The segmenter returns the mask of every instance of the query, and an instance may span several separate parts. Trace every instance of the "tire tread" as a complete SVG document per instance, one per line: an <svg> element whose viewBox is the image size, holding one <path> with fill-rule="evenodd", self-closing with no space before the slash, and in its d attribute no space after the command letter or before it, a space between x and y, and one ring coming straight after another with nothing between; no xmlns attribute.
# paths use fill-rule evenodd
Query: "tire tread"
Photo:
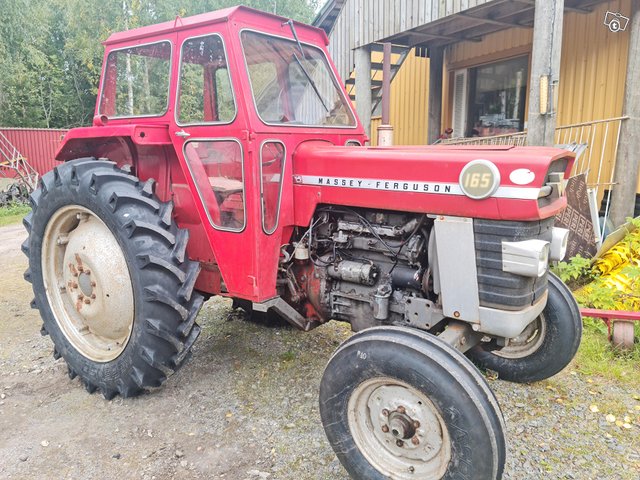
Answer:
<svg viewBox="0 0 640 480"><path fill-rule="evenodd" d="M87 199L88 205L100 205L94 213L108 216L120 235L130 268L136 269L137 278L145 279L137 290L141 296L142 313L134 321L142 323L135 351L123 351L133 360L121 375L103 377L94 375L95 368L84 368L83 362L91 362L79 353L56 343L64 338L61 333L54 334L54 356L62 356L68 364L68 374L71 380L78 376L89 393L99 391L108 400L117 395L128 397L137 395L149 388L160 386L171 372L176 370L183 364L200 332L195 320L203 302L203 297L193 290L200 268L199 263L189 260L185 254L189 237L188 231L177 227L173 220L173 202L160 202L155 193L156 182L152 179L142 181L108 160L89 157L70 161L56 167L40 179L39 187L30 196L32 211L23 222L29 236L21 248L29 258L30 267L25 273L25 278L33 280L41 275L39 253L41 241L36 239L44 230L48 216L43 220L50 202L41 203L43 198L50 195L70 195L74 198ZM40 279L33 286L36 296L31 306L39 309L45 321L40 332L47 336L56 324L41 288L36 286ZM117 214L122 208L127 215Z"/></svg>

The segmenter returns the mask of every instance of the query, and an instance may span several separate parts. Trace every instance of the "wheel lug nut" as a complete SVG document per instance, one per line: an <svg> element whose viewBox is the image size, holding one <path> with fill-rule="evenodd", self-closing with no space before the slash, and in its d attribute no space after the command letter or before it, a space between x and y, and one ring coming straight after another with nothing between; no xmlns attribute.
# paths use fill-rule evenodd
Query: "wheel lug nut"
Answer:
<svg viewBox="0 0 640 480"><path fill-rule="evenodd" d="M90 287L96 287L96 285L97 285L95 281L91 281L90 285L92 286Z"/></svg>
<svg viewBox="0 0 640 480"><path fill-rule="evenodd" d="M397 408L397 412L401 414L405 414L406 412L406 411L405 407L401 406L398 406Z"/></svg>
<svg viewBox="0 0 640 480"><path fill-rule="evenodd" d="M78 296L78 297L79 300L83 300L84 298L84 296L81 292Z"/></svg>
<svg viewBox="0 0 640 480"><path fill-rule="evenodd" d="M82 265L78 265L77 269L79 272L83 272L84 268Z"/></svg>
<svg viewBox="0 0 640 480"><path fill-rule="evenodd" d="M78 284L76 282L72 282L71 284L71 288L76 289L78 288Z"/></svg>
<svg viewBox="0 0 640 480"><path fill-rule="evenodd" d="M386 417L389 416L389 411L387 409L383 409L382 411L382 415Z"/></svg>
<svg viewBox="0 0 640 480"><path fill-rule="evenodd" d="M414 428L416 429L420 427L420 422L416 420L414 420L413 423Z"/></svg>
<svg viewBox="0 0 640 480"><path fill-rule="evenodd" d="M92 301L88 298L85 298L84 301L85 304L90 304L91 302Z"/></svg>
<svg viewBox="0 0 640 480"><path fill-rule="evenodd" d="M389 427L386 425L384 425L382 426L382 430L384 433L388 433L389 431Z"/></svg>
<svg viewBox="0 0 640 480"><path fill-rule="evenodd" d="M419 438L416 436L414 436L411 440L412 444L417 446L420 442Z"/></svg>
<svg viewBox="0 0 640 480"><path fill-rule="evenodd" d="M402 440L398 440L397 439L396 444L398 447L402 447L404 446L404 442Z"/></svg>
<svg viewBox="0 0 640 480"><path fill-rule="evenodd" d="M85 269L84 272L85 273L88 275L92 274L91 273L91 270L89 269Z"/></svg>
<svg viewBox="0 0 640 480"><path fill-rule="evenodd" d="M91 294L91 299L95 299L96 297L96 295L95 294Z"/></svg>

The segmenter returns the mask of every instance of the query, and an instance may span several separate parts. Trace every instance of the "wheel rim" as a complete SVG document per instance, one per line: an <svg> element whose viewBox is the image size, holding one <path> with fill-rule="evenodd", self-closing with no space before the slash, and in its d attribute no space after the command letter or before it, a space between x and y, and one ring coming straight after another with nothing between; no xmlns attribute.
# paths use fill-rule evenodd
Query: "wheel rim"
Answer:
<svg viewBox="0 0 640 480"><path fill-rule="evenodd" d="M44 285L48 301L55 319L65 337L77 351L87 358L97 362L108 362L118 357L124 350L131 335L134 318L134 300L132 283L127 263L121 248L111 231L92 211L77 205L70 205L57 210L50 219L45 230L42 247L42 269Z"/></svg>
<svg viewBox="0 0 640 480"><path fill-rule="evenodd" d="M494 351L493 354L502 357L511 359L524 358L536 352L540 347L544 341L546 334L546 320L543 313L528 325L520 335L509 340L509 345L499 350Z"/></svg>
<svg viewBox="0 0 640 480"><path fill-rule="evenodd" d="M355 389L349 400L348 409L348 421L350 430L357 447L370 464L383 474L395 479L408 479L425 478L440 479L446 472L451 456L451 447L449 434L443 419L435 406L424 393L401 381L386 377L379 377L364 382Z"/></svg>

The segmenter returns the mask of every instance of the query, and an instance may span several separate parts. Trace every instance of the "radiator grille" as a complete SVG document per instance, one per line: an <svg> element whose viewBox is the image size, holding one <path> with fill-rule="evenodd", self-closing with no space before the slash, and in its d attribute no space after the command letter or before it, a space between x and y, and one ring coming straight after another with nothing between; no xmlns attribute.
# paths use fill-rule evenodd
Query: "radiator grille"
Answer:
<svg viewBox="0 0 640 480"><path fill-rule="evenodd" d="M538 278L525 277L502 271L502 241L520 241L534 239L551 241L554 217L540 221L526 222L485 220L481 219L474 220L474 227L479 296L481 306L511 310L518 310L531 305L542 296L547 289L547 273Z"/></svg>

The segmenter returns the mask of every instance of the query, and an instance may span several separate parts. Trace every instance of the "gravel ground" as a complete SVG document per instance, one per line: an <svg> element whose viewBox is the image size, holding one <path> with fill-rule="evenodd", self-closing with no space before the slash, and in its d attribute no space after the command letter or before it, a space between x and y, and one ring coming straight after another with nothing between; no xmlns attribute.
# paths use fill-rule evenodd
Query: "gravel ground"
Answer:
<svg viewBox="0 0 640 480"><path fill-rule="evenodd" d="M101 396L88 394L77 380L69 380L63 360L54 361L50 339L39 335L40 316L29 308L30 286L21 278L27 262L18 247L25 236L21 227L0 228L0 383L0 479L101 479L105 478L178 479L302 479L335 480L348 478L324 437L317 406L318 387L324 365L337 345L350 335L346 327L333 322L308 333L247 322L222 299L209 300L198 319L204 328L190 361L161 388L135 399L105 401ZM526 386L489 379L503 409L508 429L509 453L505 479L614 479L637 480L640 476L640 380L636 379L622 385L579 375L570 368L550 380ZM610 423L605 414L616 415ZM595 404L599 412L590 411Z"/></svg>

